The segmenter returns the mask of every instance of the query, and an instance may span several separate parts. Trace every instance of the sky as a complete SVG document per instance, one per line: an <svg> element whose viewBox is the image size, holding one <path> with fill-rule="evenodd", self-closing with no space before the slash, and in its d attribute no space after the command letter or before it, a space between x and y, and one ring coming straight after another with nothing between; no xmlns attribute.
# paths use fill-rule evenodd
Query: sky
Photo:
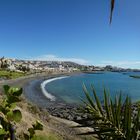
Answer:
<svg viewBox="0 0 140 140"><path fill-rule="evenodd" d="M0 0L0 57L5 56L5 57L22 59L45 60L50 60L73 61L81 64L85 64L103 66L110 64L110 65L122 67L127 68L140 68L140 7L139 9L140 1L138 0L116 0L115 7L113 15L113 20L111 25L109 25L110 4L110 0Z"/></svg>

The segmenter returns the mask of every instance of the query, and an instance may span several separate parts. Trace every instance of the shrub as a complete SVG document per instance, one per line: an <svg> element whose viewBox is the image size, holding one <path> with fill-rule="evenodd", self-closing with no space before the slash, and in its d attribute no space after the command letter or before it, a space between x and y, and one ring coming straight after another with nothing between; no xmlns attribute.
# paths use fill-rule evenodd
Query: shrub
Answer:
<svg viewBox="0 0 140 140"><path fill-rule="evenodd" d="M25 140L30 140L34 138L35 136L35 130L43 130L43 125L38 121L36 121L36 123L32 125L32 127L28 129L29 134L24 134L24 136Z"/></svg>
<svg viewBox="0 0 140 140"><path fill-rule="evenodd" d="M14 140L16 139L15 134L15 130L16 132L14 125L15 123L20 122L22 118L22 114L20 110L18 109L16 109L16 103L19 102L20 102L20 97L22 93L22 88L18 88L7 86L9 85L5 85L3 86L4 90L5 97L0 106L0 140L8 140L6 139ZM35 130L43 130L43 125L38 121L36 121L36 123L32 125L33 127L28 129L29 134L25 134L26 138L26 140L30 140L35 134Z"/></svg>
<svg viewBox="0 0 140 140"><path fill-rule="evenodd" d="M13 124L20 121L22 117L22 115L19 109L15 109L16 107L16 102L19 102L20 100L20 98L19 98L22 93L22 88L17 88L11 87L7 85L5 85L4 88L5 97L1 105L0 106L0 139L6 139L11 138L9 139L14 140L15 138L15 129Z"/></svg>

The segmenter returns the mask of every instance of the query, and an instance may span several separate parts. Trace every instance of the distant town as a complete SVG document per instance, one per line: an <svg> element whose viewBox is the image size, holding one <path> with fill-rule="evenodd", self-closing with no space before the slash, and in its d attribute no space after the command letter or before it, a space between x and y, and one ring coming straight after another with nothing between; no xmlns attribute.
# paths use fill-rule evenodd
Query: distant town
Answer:
<svg viewBox="0 0 140 140"><path fill-rule="evenodd" d="M59 61L44 61L28 60L24 60L14 59L3 57L1 58L0 59L0 69L5 69L10 71L23 72L31 72L33 73L38 72L42 72L46 71L51 72L58 72L56 71L63 72L69 72L80 71L87 72L104 71L121 72L132 71L136 71L134 72L140 71L139 69L126 69L113 66L109 65L108 65L104 67L89 65L81 65L73 62Z"/></svg>

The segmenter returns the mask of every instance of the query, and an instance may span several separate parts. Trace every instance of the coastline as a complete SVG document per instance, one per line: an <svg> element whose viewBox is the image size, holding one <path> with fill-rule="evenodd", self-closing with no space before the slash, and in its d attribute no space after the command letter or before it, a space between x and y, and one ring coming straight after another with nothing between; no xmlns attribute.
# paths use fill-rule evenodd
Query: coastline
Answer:
<svg viewBox="0 0 140 140"><path fill-rule="evenodd" d="M79 74L81 73L55 73L51 74L44 73L36 75L28 76L12 80L8 80L0 82L0 93L3 93L2 86L6 84L10 85L11 86L22 87L23 89L23 94L22 96L23 98L21 102L20 106L19 106L23 113L23 122L16 127L19 127L20 129L18 133L23 132L22 129L23 131L26 127L22 124L26 124L26 126L30 127L32 121L34 120L34 121L39 118L43 122L44 126L44 130L42 133L45 135L48 131L56 134L59 136L63 136L64 140L65 139L71 140L69 139L77 140L81 140L84 138L88 138L91 136L87 136L83 137L77 136L77 134L82 133L86 133L90 131L93 131L93 129L88 127L75 127L80 125L78 122L70 118L64 117L65 115L70 114L77 108L72 106L67 105L64 103L55 102L55 104L45 104L50 100L46 98L41 91L40 84L43 81L51 78L63 76L67 76L72 75ZM24 104L36 106L38 111L39 110L40 110L39 114L35 114L32 112L28 111L28 110ZM36 96L32 98L31 94L36 95ZM0 94L1 98L4 94ZM79 119L77 114L74 115L78 117L76 118ZM43 104L40 102L45 101ZM29 89L29 91L27 87L31 87ZM48 114L47 116L44 114ZM40 97L41 99L37 98ZM71 133L72 135L68 134ZM25 118L27 117L28 119Z"/></svg>
<svg viewBox="0 0 140 140"><path fill-rule="evenodd" d="M45 92L43 94L42 89L46 84L55 80L59 79L73 75L82 74L78 72L76 73L55 73L48 75L46 75L42 77L37 77L33 79L35 80L31 80L27 82L26 83L23 87L24 91L24 95L25 97L28 101L38 105L39 107L44 108L50 108L56 106L64 106L67 104L64 102L60 101L60 100L58 97L57 100L53 101L51 101L50 96L53 97L55 97L49 93L48 95L48 93L44 88ZM40 85L43 84L42 86ZM49 99L48 97L49 94Z"/></svg>
<svg viewBox="0 0 140 140"><path fill-rule="evenodd" d="M56 99L56 97L54 96L45 89L45 86L49 83L53 81L65 78L70 77L68 76L61 76L59 77L53 78L43 81L40 86L41 86L42 93L46 96L46 98L50 99L50 101L55 101Z"/></svg>
<svg viewBox="0 0 140 140"><path fill-rule="evenodd" d="M4 85L8 85L18 87L22 87L23 89L23 95L27 101L27 102L31 102L31 103L36 105L41 108L46 109L46 108L50 110L50 108L54 108L55 107L59 109L60 108L64 108L65 106L76 107L76 105L70 105L66 103L61 101L57 98L58 99L54 102L50 101L50 99L46 98L46 96L42 93L41 86L40 86L43 81L50 80L55 78L55 79L59 77L65 77L73 75L81 74L82 72L65 73L61 72L57 72L55 73L44 73L31 75L10 80L0 81L0 94L1 96L3 91L2 86Z"/></svg>
<svg viewBox="0 0 140 140"><path fill-rule="evenodd" d="M2 83L0 83L0 87L2 88L2 85L9 84L7 85L21 87L23 88L23 95L27 102L28 102L39 107L40 108L47 110L48 113L53 116L77 122L83 118L87 118L87 114L85 114L85 115L79 112L79 109L77 105L75 104L69 104L63 101L58 98L54 101L50 101L50 99L45 96L47 95L44 95L40 86L43 81L50 81L58 79L62 77L65 77L73 75L81 74L81 72L79 73L60 73L46 74L35 75L31 77L26 77L12 80L8 80ZM0 91L2 91L1 88Z"/></svg>
<svg viewBox="0 0 140 140"><path fill-rule="evenodd" d="M35 99L32 99L32 95L30 98L30 92L33 93L35 92L37 95L41 95L42 98L44 98L44 95L43 95L41 90L40 87L41 82L46 81L44 80L50 79L55 77L64 76L75 74L76 73L68 73L58 72L50 73L44 72L42 73L34 74L22 77L16 79L4 80L0 81L0 96L3 96L3 85L7 85L16 87L20 87L23 88L23 95L26 99L27 101L31 102ZM38 101L37 102L33 102L35 105ZM40 106L38 107L42 107L44 106Z"/></svg>
<svg viewBox="0 0 140 140"><path fill-rule="evenodd" d="M54 97L55 96L49 94L49 98L47 92L47 97L43 94L41 86L40 87L41 83L42 83L46 85L48 82L52 82L52 81L68 77L69 76L75 74L82 74L80 73L70 73L68 74L61 74L53 75L43 78L32 81L27 84L24 88L25 93L24 94L26 98L27 99L34 104L43 109L47 110L49 114L55 117L72 121L79 123L80 122L81 124L81 121L80 120L89 118L88 117L88 114L82 113L80 110L79 106L76 104L69 104L61 100L60 101L58 97L57 100L55 100L51 101L50 97ZM44 85L43 86L44 88Z"/></svg>

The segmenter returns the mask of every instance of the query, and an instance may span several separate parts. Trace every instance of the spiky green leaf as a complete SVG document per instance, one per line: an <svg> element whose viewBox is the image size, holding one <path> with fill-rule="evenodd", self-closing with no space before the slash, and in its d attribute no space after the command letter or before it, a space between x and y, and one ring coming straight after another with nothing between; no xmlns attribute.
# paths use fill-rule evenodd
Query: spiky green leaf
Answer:
<svg viewBox="0 0 140 140"><path fill-rule="evenodd" d="M94 96L98 109L100 111L100 115L101 113L103 117L104 115L103 110L100 102L96 94L96 92L93 85L91 85Z"/></svg>
<svg viewBox="0 0 140 140"><path fill-rule="evenodd" d="M95 109L96 109L96 108L92 99L88 91L87 90L86 86L83 84L83 89L87 99L91 106Z"/></svg>
<svg viewBox="0 0 140 140"><path fill-rule="evenodd" d="M109 102L106 91L104 88L104 104L107 115L108 120L111 120L110 112L109 107L110 103L109 105Z"/></svg>
<svg viewBox="0 0 140 140"><path fill-rule="evenodd" d="M114 11L115 0L111 0L111 1L110 14L110 25L112 21L113 10Z"/></svg>

